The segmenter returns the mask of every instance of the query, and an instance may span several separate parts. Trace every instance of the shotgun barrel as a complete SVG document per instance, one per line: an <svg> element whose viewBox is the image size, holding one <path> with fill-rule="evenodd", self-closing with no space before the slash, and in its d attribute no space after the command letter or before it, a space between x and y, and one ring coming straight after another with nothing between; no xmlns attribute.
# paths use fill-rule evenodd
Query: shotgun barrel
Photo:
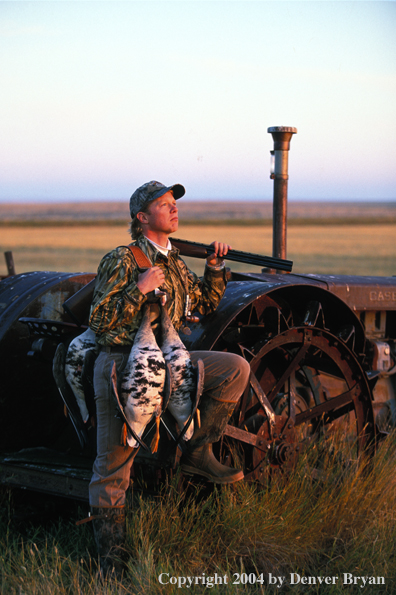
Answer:
<svg viewBox="0 0 396 595"><path fill-rule="evenodd" d="M291 272L293 264L292 261L279 258L260 255L231 249L228 252L225 258L228 260L274 269ZM215 251L213 246L180 239L172 238L171 241L172 245L179 249L180 255L199 258L206 258L207 256Z"/></svg>
<svg viewBox="0 0 396 595"><path fill-rule="evenodd" d="M94 279L63 303L63 308L75 323L81 326L91 303L95 286L96 279ZM229 250L226 256L226 259L258 266L281 270L291 272L293 263L292 261L235 250ZM184 256L200 258L204 259L210 254L215 252L213 246L180 239L172 238L171 242L180 252Z"/></svg>

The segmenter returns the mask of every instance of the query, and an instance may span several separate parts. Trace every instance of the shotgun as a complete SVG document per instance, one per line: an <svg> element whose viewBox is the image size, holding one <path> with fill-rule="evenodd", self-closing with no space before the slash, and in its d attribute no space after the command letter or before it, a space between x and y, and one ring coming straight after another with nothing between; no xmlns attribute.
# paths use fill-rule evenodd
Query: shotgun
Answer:
<svg viewBox="0 0 396 595"><path fill-rule="evenodd" d="M65 311L75 323L81 326L90 306L92 299L95 286L95 278L62 304ZM234 250L229 250L225 258L229 260L290 272L292 269L293 262L288 260L245 252ZM209 254L214 253L214 247L212 246L190 241L173 238L171 240L172 245L179 249L180 255L205 259Z"/></svg>
<svg viewBox="0 0 396 595"><path fill-rule="evenodd" d="M292 261L279 258L261 255L230 249L224 259L243 263L290 272L291 272L293 263ZM202 258L207 258L208 255L214 253L214 247L212 246L186 240L171 238L172 245L179 249L181 255L191 257Z"/></svg>

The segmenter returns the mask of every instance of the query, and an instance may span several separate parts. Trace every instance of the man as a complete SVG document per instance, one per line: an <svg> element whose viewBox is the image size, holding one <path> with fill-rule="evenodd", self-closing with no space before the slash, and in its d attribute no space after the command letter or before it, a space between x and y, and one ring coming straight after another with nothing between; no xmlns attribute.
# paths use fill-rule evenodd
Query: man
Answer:
<svg viewBox="0 0 396 595"><path fill-rule="evenodd" d="M116 415L116 410L110 392L110 365L116 361L118 379L121 378L133 341L142 319L142 309L152 291L159 288L168 295L168 311L175 329L179 330L185 322L186 303L187 309L204 315L215 311L224 293L226 284L224 260L229 248L225 243L213 242L215 252L208 257L203 278L199 278L189 270L169 240L169 236L178 229L178 211L176 201L186 193L184 187L178 184L169 187L153 180L137 189L130 198L131 237L153 265L144 272L140 271L134 256L129 247L121 246L105 255L99 266L89 323L102 349L95 363L94 381L97 416L97 453L90 485L90 500L94 521L94 530L103 573L114 567L119 572L121 567L116 558L120 555L125 533L125 496L130 480L130 472L136 450L120 444L122 422ZM199 475L215 483L233 483L243 478L243 472L221 465L213 455L212 443L220 439L228 420L248 381L250 367L242 357L231 353L191 352L193 364L200 358L204 361L205 373L204 388L200 404L201 426L195 429L181 460L184 473ZM152 322L154 333L158 330L158 319Z"/></svg>

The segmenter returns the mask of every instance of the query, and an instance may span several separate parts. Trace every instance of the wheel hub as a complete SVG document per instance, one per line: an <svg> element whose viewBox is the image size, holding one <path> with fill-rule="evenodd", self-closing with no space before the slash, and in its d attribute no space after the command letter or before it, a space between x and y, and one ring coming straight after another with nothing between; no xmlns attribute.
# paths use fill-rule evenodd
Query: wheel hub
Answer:
<svg viewBox="0 0 396 595"><path fill-rule="evenodd" d="M272 455L272 463L281 465L286 464L291 464L295 461L296 453L294 445L286 442L281 442L276 445Z"/></svg>

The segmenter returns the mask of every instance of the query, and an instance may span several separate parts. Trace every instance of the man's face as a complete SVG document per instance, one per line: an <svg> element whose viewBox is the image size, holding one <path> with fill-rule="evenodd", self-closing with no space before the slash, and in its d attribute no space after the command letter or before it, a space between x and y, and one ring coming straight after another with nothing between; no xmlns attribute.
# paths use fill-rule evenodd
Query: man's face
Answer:
<svg viewBox="0 0 396 595"><path fill-rule="evenodd" d="M162 196L154 200L150 205L148 211L144 213L145 217L144 221L148 226L148 231L167 233L165 234L170 234L178 230L178 211L175 199L171 190Z"/></svg>

